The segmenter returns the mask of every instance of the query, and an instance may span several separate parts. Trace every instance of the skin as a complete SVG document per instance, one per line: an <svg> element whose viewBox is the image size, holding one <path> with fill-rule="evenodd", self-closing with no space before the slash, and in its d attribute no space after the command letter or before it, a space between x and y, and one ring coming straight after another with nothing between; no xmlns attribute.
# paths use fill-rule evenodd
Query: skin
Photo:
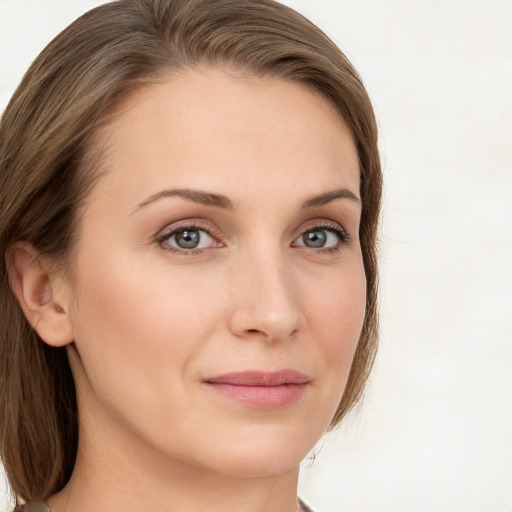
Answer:
<svg viewBox="0 0 512 512"><path fill-rule="evenodd" d="M33 321L46 343L67 347L79 395L80 443L75 471L67 487L48 501L54 512L81 512L101 508L111 511L296 511L298 465L326 430L344 390L363 321L365 308L365 277L358 235L360 216L358 156L352 137L332 105L320 95L299 84L273 79L258 79L223 70L205 69L182 72L141 90L129 99L121 115L99 134L110 148L105 165L106 173L88 197L80 219L79 242L74 251L70 276L47 273L41 259L40 277L20 285L36 304L52 307L53 325L42 308ZM204 384L208 377L246 370L272 371L293 368L310 378L300 399L281 407L264 409L233 401ZM201 204L188 197L163 192L176 189L222 195L232 203L231 208ZM201 247L191 252L179 248L174 230L191 225L200 230ZM303 206L310 198L341 189L346 191L325 204ZM303 234L320 232L327 238L325 247L307 247ZM31 268L23 258L31 249L19 249L18 269ZM341 240L334 229L347 233L348 240ZM31 292L30 282L36 282L39 290Z"/></svg>

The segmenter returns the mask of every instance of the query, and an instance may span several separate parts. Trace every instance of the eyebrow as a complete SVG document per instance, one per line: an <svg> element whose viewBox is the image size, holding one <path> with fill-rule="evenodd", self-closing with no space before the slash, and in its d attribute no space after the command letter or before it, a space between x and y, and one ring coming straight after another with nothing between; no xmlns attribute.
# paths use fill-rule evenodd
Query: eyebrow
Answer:
<svg viewBox="0 0 512 512"><path fill-rule="evenodd" d="M218 208L229 209L233 209L233 204L231 200L225 196L217 194L209 193L197 190L183 189L173 189L171 190L164 190L152 195L137 205L132 213L162 198L175 196L183 198L199 204Z"/></svg>
<svg viewBox="0 0 512 512"><path fill-rule="evenodd" d="M227 196L197 190L185 189L172 189L161 191L152 195L137 205L132 213L134 213L140 209L162 198L169 197L180 197L202 205L219 208L233 210L234 208L233 202ZM345 188L325 192L325 193L313 196L307 199L299 208L303 210L322 206L339 199L348 199L361 204L361 201L353 192Z"/></svg>
<svg viewBox="0 0 512 512"><path fill-rule="evenodd" d="M344 188L333 190L319 195L313 196L309 198L300 206L301 210L306 209L318 207L325 205L333 201L340 199L347 199L361 204L361 199L348 189Z"/></svg>

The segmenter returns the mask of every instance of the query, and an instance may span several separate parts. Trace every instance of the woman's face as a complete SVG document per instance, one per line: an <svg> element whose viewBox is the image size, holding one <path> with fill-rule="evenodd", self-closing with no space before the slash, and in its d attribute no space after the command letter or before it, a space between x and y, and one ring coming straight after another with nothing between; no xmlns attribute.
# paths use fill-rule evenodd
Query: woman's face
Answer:
<svg viewBox="0 0 512 512"><path fill-rule="evenodd" d="M365 277L358 235L360 216L358 155L350 134L333 107L318 94L299 84L273 79L255 79L217 70L184 71L132 96L122 114L100 134L109 146L104 175L85 203L67 296L78 359L71 345L71 360L77 384L84 440L109 436L108 447L144 447L165 460L211 471L249 475L276 474L294 468L326 430L343 393L364 318L365 304Z"/></svg>

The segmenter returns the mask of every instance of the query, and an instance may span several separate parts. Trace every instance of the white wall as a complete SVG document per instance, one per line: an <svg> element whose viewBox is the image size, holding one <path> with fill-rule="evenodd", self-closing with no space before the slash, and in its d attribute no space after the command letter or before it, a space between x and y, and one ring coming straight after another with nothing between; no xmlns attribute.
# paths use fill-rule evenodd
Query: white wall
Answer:
<svg viewBox="0 0 512 512"><path fill-rule="evenodd" d="M337 435L324 440L312 469L303 471L301 491L321 512L512 512L512 2L508 0L291 0L285 1L312 19L340 45L361 73L374 100L380 124L386 185L382 237L382 336L380 353L362 410L350 418ZM0 0L0 110L4 107L22 73L44 44L79 13L102 2L90 0Z"/></svg>

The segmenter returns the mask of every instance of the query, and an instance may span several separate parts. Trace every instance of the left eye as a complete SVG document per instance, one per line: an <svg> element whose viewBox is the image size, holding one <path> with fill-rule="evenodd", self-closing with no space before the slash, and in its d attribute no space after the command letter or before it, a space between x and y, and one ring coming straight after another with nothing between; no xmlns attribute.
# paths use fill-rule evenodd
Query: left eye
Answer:
<svg viewBox="0 0 512 512"><path fill-rule="evenodd" d="M177 230L170 233L161 239L161 243L165 243L167 245L177 249L189 250L192 249L202 249L213 246L215 242L212 236L205 230L197 228L186 228Z"/></svg>
<svg viewBox="0 0 512 512"><path fill-rule="evenodd" d="M331 229L321 228L317 228L306 231L294 241L294 245L305 246L311 248L336 248L342 240L342 234L338 233Z"/></svg>

